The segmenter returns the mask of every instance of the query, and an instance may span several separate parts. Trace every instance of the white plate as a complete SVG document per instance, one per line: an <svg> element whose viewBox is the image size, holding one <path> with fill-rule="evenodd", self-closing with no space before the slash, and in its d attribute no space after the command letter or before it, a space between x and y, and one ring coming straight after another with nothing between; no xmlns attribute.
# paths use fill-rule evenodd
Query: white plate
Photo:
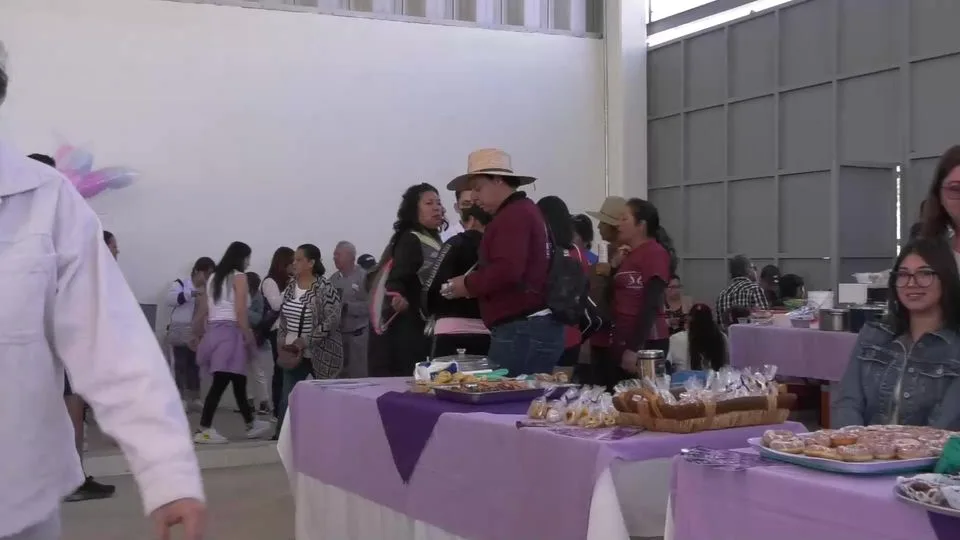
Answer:
<svg viewBox="0 0 960 540"><path fill-rule="evenodd" d="M950 507L931 504L918 501L907 496L902 493L900 486L895 486L894 491L897 498L907 503L921 507L931 512L945 515L960 518L960 510L954 509Z"/></svg>
<svg viewBox="0 0 960 540"><path fill-rule="evenodd" d="M864 475L897 474L932 470L939 458L923 458L904 460L889 460L855 463L806 456L802 454L791 454L766 448L762 443L762 438L757 437L748 439L748 444L756 448L763 457L785 462L807 468L845 474Z"/></svg>

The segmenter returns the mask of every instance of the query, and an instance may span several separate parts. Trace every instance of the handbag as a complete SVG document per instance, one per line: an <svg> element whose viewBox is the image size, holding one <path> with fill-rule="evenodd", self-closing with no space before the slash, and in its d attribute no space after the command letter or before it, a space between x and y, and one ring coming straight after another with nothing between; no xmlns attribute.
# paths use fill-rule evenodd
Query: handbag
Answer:
<svg viewBox="0 0 960 540"><path fill-rule="evenodd" d="M302 355L303 351L292 345L283 344L278 349L278 354L277 363L281 368L290 370L296 368L300 363L302 359ZM307 307L306 301L304 302L301 310L297 332L297 339L302 336L305 314Z"/></svg>

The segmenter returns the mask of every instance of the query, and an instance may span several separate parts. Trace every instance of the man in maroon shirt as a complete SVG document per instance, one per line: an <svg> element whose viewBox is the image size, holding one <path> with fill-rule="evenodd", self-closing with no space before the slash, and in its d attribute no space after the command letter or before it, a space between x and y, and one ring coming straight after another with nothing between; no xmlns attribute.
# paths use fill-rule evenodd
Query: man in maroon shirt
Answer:
<svg viewBox="0 0 960 540"><path fill-rule="evenodd" d="M473 189L475 202L494 217L484 234L480 249L478 266L473 272L452 279L447 295L451 297L476 297L479 302L482 319L491 332L490 362L509 370L511 375L552 372L563 351L564 328L546 306L546 292L550 249L544 220L537 206L517 189L536 181L533 177L518 175L513 172L508 154L498 149L485 149L472 152L468 159L468 172L451 181L447 186L449 190Z"/></svg>

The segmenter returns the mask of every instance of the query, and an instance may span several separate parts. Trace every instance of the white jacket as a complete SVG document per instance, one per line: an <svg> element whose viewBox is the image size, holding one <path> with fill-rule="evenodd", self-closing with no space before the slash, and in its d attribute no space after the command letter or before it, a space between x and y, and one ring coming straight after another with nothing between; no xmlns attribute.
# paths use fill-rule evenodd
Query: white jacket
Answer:
<svg viewBox="0 0 960 540"><path fill-rule="evenodd" d="M0 490L0 539L46 519L84 479L63 399L64 366L69 373L73 389L91 405L103 430L118 442L138 483L146 512L180 498L203 499L202 485L187 422L179 397L156 339L116 263L103 242L101 225L93 211L70 184L53 169L23 156L13 148L0 142L0 407L0 480L6 489Z"/></svg>

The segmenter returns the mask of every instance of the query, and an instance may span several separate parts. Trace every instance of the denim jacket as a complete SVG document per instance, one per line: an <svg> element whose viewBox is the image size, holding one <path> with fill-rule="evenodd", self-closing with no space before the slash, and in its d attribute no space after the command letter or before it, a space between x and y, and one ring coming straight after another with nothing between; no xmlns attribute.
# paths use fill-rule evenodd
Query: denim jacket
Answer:
<svg viewBox="0 0 960 540"><path fill-rule="evenodd" d="M861 330L840 386L840 391L834 397L831 409L831 423L835 426L881 424L925 425L948 429L960 429L960 335L953 330L945 329L923 335L917 342L911 344L908 336L896 336L891 328L881 323L870 323Z"/></svg>

